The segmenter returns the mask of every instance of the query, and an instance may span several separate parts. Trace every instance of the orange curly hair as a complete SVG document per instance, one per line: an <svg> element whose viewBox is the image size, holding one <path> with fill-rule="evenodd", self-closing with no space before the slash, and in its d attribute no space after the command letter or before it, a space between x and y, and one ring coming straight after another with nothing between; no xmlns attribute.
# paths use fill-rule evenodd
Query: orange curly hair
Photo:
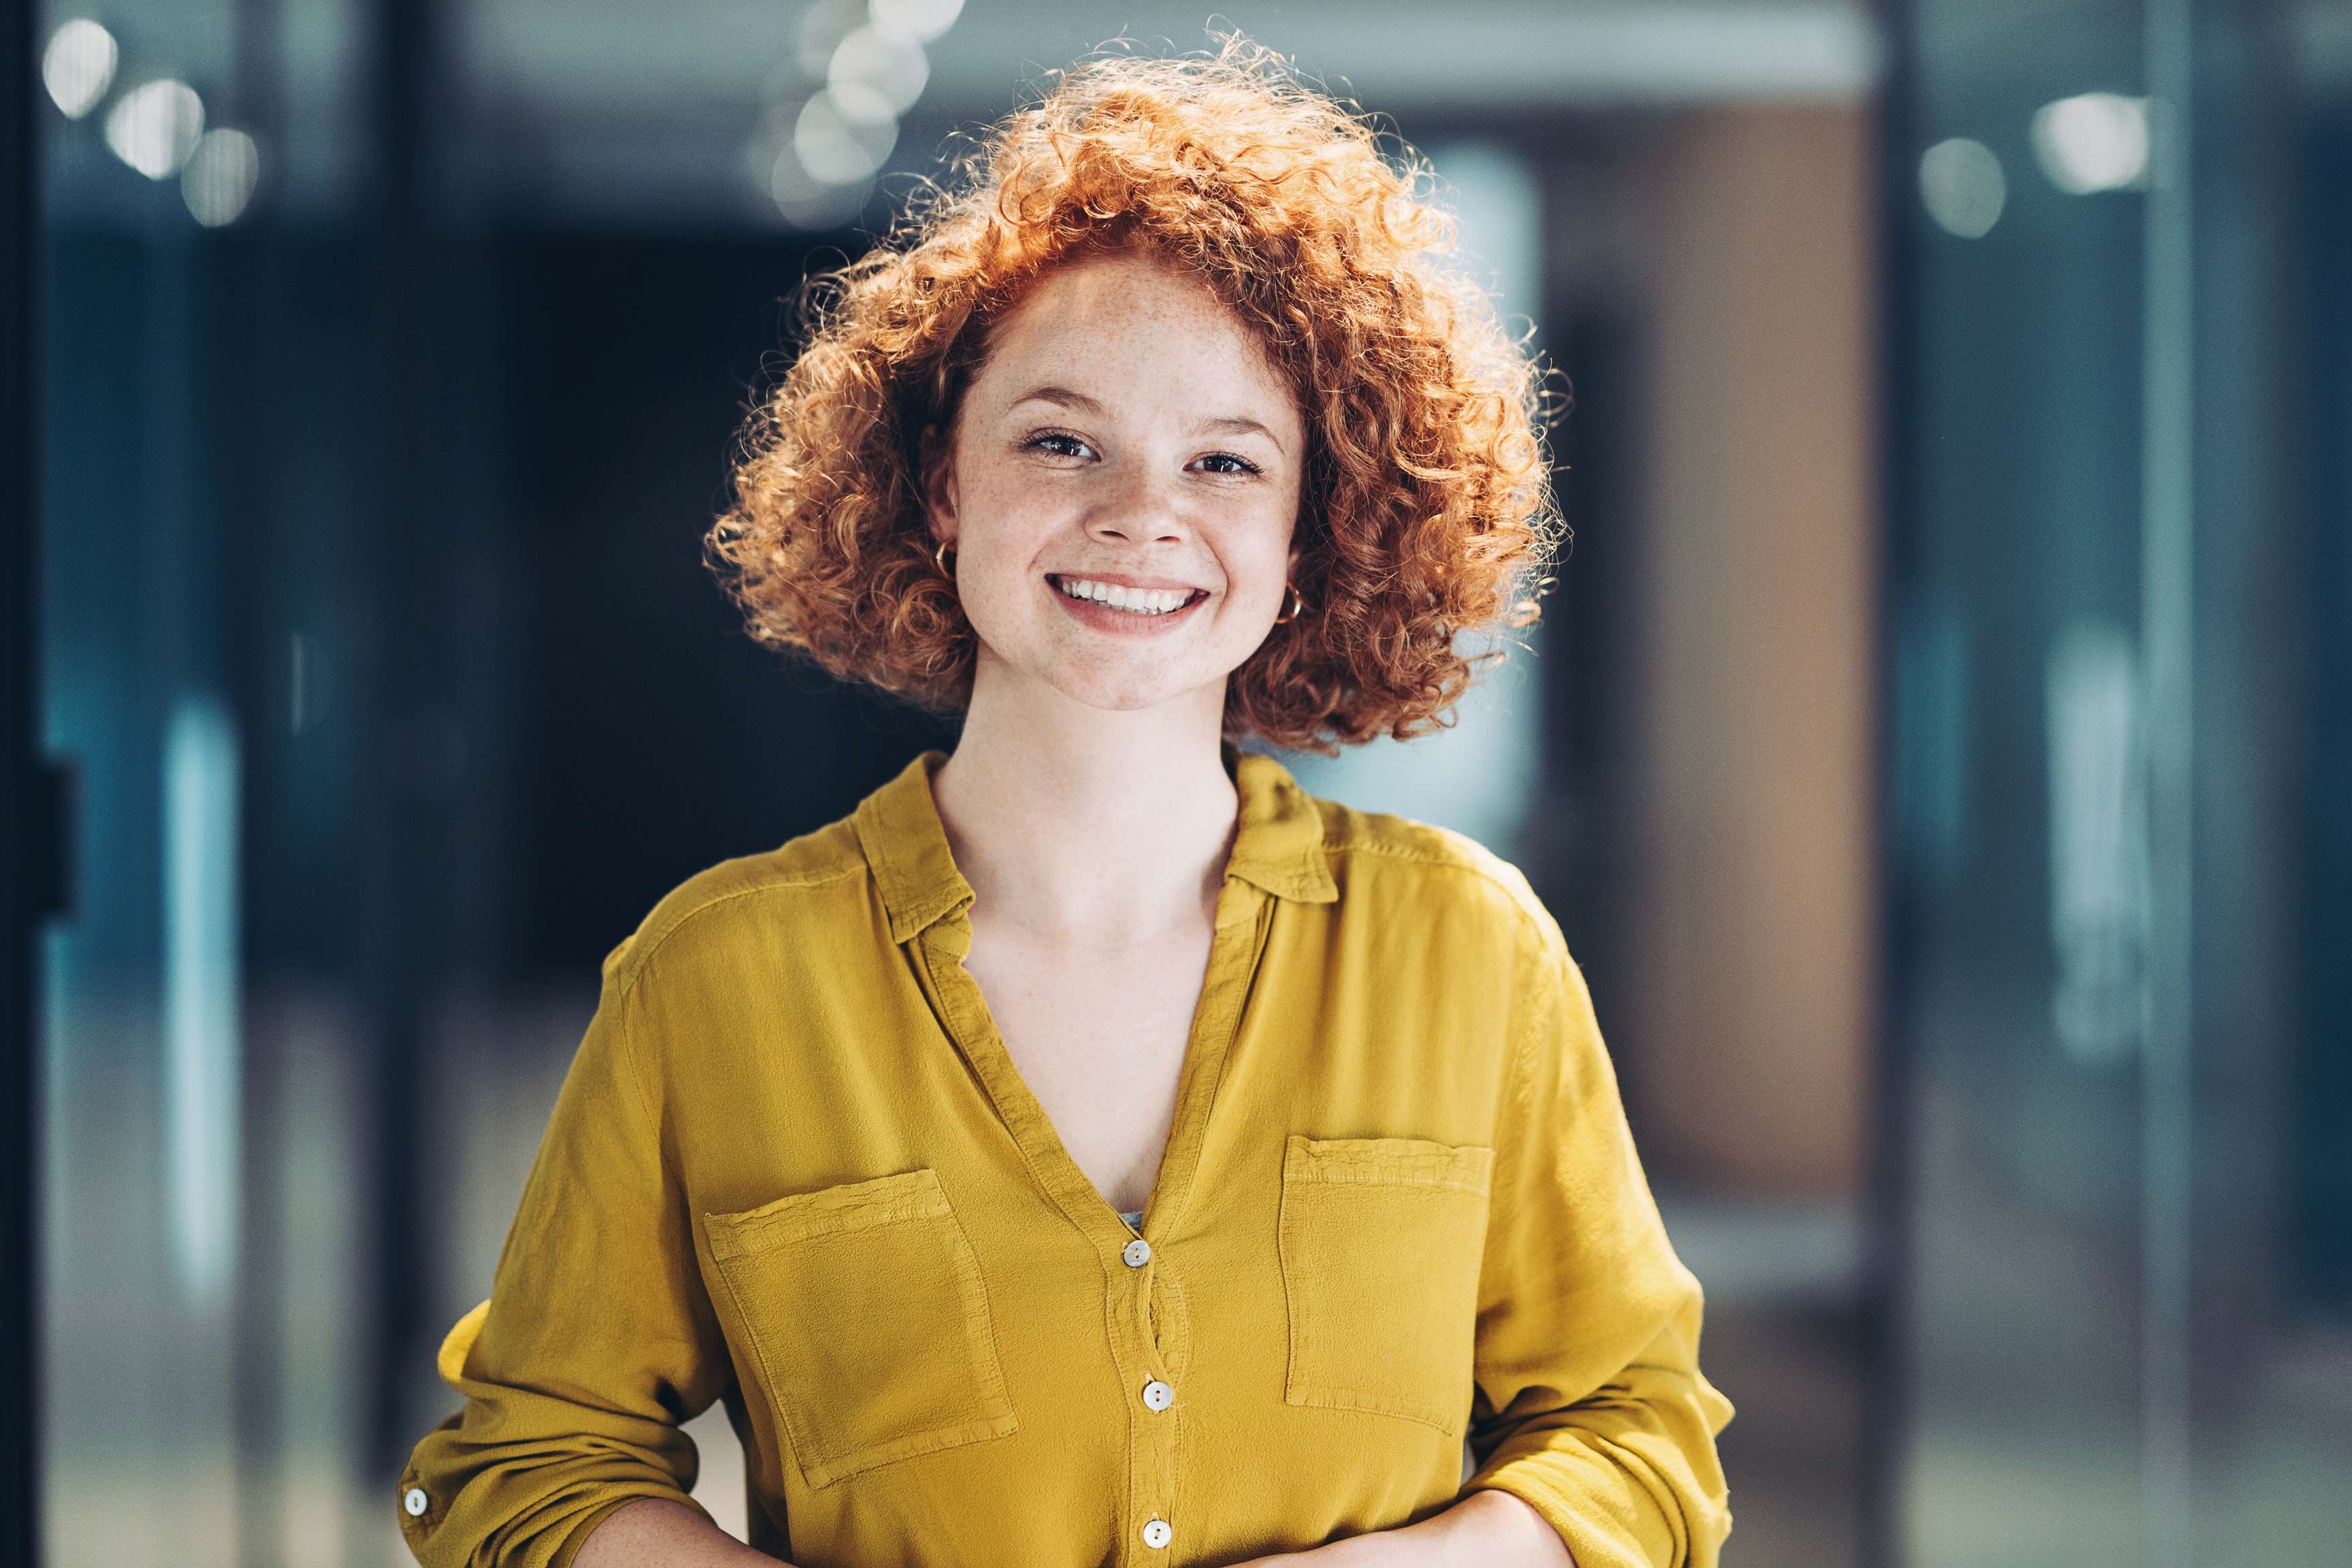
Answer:
<svg viewBox="0 0 2352 1568"><path fill-rule="evenodd" d="M878 248L804 289L805 348L746 425L733 468L733 502L705 537L706 557L743 610L751 636L941 712L968 703L976 643L951 582L935 568L919 485L926 451L947 436L991 330L1046 268L1102 246L1146 249L1197 275L1257 331L1295 391L1309 436L1294 578L1309 611L1280 625L1228 680L1226 733L1327 752L1386 733L1402 739L1439 727L1480 666L1504 654L1458 650L1458 631L1532 625L1559 531L1544 451L1544 379L1475 283L1443 262L1454 223L1423 195L1430 174L1409 154L1392 168L1375 129L1258 46L1230 37L1213 56L1170 59L1099 56L1062 73L1037 101L1000 121Z"/></svg>

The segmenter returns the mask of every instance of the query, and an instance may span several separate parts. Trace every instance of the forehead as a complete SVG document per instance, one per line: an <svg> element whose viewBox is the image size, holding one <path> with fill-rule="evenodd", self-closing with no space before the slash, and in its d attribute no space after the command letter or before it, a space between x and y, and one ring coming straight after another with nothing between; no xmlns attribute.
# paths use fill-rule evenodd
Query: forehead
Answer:
<svg viewBox="0 0 2352 1568"><path fill-rule="evenodd" d="M975 395L996 403L1019 398L1024 386L1041 376L1107 404L1163 404L1213 400L1246 400L1261 418L1270 410L1295 416L1289 384L1249 324L1203 282L1170 263L1145 254L1113 253L1066 262L1047 271L992 329L973 389Z"/></svg>

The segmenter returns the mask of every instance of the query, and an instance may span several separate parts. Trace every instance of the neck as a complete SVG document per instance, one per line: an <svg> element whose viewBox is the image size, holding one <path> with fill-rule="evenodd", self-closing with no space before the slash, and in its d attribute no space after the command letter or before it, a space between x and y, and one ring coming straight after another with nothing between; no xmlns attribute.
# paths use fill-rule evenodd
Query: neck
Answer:
<svg viewBox="0 0 2352 1568"><path fill-rule="evenodd" d="M1037 937L1093 946L1150 936L1212 918L1236 821L1237 795L1220 757L1223 698L1222 683L1134 712L1096 710L1055 694L1011 690L982 666L956 750L932 778L934 799L959 868L975 890L974 922L1007 923Z"/></svg>

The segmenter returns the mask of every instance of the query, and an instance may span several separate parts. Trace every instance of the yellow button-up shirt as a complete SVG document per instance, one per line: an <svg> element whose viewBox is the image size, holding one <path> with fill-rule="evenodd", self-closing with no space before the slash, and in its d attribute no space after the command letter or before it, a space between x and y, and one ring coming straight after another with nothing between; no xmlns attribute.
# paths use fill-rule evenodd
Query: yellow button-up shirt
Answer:
<svg viewBox="0 0 2352 1568"><path fill-rule="evenodd" d="M803 1568L1094 1568L1224 1563L1414 1521L1485 1486L1522 1497L1558 1530L1582 1568L1714 1563L1730 1521L1714 1441L1731 1408L1696 1369L1702 1293L1672 1250L1638 1163L1586 991L1554 922L1517 870L1457 834L1310 797L1275 760L1227 748L1240 809L1169 1139L1138 1231L1090 1184L1019 1074L968 971L971 900L934 809L929 751L839 823L687 880L605 959L599 1005L566 1077L485 1303L452 1330L439 1364L465 1405L422 1439L400 1484L400 1525L426 1568L561 1568L610 1509L640 1496L688 1502L698 1457L678 1425L722 1399L746 1449L752 1544Z"/></svg>

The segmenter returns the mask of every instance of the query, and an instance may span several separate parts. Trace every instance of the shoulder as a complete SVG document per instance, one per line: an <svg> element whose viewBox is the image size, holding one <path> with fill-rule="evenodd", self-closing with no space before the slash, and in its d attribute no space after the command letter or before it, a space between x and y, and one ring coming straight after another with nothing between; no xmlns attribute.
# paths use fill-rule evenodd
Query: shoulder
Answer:
<svg viewBox="0 0 2352 1568"><path fill-rule="evenodd" d="M730 949L750 942L772 942L798 928L817 929L840 913L845 903L862 904L869 900L870 873L851 818L845 817L769 850L726 859L691 876L659 900L630 935L607 952L602 967L605 984L625 994L663 953L686 950Z"/></svg>
<svg viewBox="0 0 2352 1568"><path fill-rule="evenodd" d="M1494 938L1532 952L1558 942L1558 926L1519 868L1472 837L1450 828L1391 814L1362 810L1320 796L1309 796L1323 819L1325 851L1343 904L1370 905L1374 911L1403 910L1422 919L1474 919L1487 924Z"/></svg>

